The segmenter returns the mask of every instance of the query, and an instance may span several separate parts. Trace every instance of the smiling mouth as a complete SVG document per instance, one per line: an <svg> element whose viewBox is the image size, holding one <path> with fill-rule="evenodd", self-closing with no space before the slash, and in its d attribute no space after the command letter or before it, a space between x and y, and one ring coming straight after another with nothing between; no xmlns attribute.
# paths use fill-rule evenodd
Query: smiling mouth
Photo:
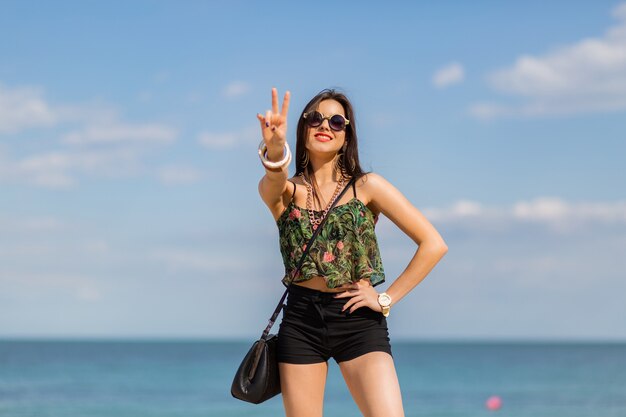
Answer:
<svg viewBox="0 0 626 417"><path fill-rule="evenodd" d="M314 136L318 139L326 141L330 141L332 138L329 136L325 134L317 134Z"/></svg>

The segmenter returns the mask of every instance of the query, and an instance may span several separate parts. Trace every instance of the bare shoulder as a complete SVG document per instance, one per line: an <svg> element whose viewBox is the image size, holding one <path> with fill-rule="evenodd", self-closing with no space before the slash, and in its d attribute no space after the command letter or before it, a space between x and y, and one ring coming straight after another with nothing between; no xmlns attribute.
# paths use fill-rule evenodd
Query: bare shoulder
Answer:
<svg viewBox="0 0 626 417"><path fill-rule="evenodd" d="M382 211L382 207L378 203L375 197L388 183L384 177L377 173L369 172L360 177L356 182L357 192L361 199L376 216Z"/></svg>
<svg viewBox="0 0 626 417"><path fill-rule="evenodd" d="M384 214L388 217L393 213L398 205L411 205L404 195L389 181L379 173L371 172L363 176L357 182L358 186L362 189L362 194L368 197L368 206L373 209Z"/></svg>
<svg viewBox="0 0 626 417"><path fill-rule="evenodd" d="M364 180L362 187L370 199L368 205L372 210L383 214L419 245L426 241L436 242L436 244L442 247L446 247L445 243L435 228L426 218L417 207L412 204L403 193L380 174L373 173L369 173Z"/></svg>
<svg viewBox="0 0 626 417"><path fill-rule="evenodd" d="M356 181L357 187L363 187L363 190L367 192L371 191L373 192L377 191L378 187L383 186L386 179L381 175L377 173L373 172L368 172L362 176Z"/></svg>
<svg viewBox="0 0 626 417"><path fill-rule="evenodd" d="M368 202L372 201L374 196L384 188L391 184L381 175L377 173L373 172L368 172L359 178L356 182L356 186L358 191L360 191L364 201Z"/></svg>

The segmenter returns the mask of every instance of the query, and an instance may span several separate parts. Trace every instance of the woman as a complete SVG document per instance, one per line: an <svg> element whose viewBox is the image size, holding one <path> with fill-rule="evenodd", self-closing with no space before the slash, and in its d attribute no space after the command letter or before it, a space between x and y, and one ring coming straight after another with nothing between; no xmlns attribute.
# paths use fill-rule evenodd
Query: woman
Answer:
<svg viewBox="0 0 626 417"><path fill-rule="evenodd" d="M259 184L259 193L277 222L280 236L280 247L286 271L283 283L290 288L278 335L278 357L282 394L287 417L322 416L324 390L330 356L337 362L351 394L364 416L403 416L402 398L390 348L386 318L393 306L420 283L447 251L447 245L433 226L395 187L378 174L362 172L359 162L354 110L345 95L332 90L324 90L312 99L299 117L296 144L296 175L288 179L288 170L291 154L286 138L290 93L286 92L280 113L277 90L272 88L272 108L265 115L257 114L263 138L258 151L266 171ZM418 244L418 249L404 272L382 293L373 288L386 280L373 227L381 212ZM293 271L308 241L323 215L329 216L297 275ZM332 210L328 210L350 179L356 180Z"/></svg>

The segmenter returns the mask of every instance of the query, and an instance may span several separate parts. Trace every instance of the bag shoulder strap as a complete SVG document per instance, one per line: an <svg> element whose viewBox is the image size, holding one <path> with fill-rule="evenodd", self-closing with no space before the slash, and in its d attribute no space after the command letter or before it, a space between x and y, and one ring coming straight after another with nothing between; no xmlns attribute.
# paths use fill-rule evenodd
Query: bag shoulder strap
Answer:
<svg viewBox="0 0 626 417"><path fill-rule="evenodd" d="M353 177L344 188L335 200L322 220L307 243L306 248L298 262L298 265L292 274L295 275L299 271L305 258L308 254L313 242L321 231L327 219L330 212L345 193L356 180L357 179ZM275 310L270 319L268 324L261 337L263 339L267 339L269 332L282 308L284 307L284 301L288 293L288 289L286 289L281 298ZM295 193L295 186L294 191Z"/></svg>

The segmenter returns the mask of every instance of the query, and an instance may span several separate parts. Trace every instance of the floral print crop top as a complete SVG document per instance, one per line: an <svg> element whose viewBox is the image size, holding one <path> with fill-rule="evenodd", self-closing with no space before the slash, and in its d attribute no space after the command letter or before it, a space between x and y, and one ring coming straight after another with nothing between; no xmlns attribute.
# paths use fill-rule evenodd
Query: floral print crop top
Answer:
<svg viewBox="0 0 626 417"><path fill-rule="evenodd" d="M347 203L335 206L328 213L328 218L305 259L299 272L291 281L291 277L304 250L307 243L313 234L313 230L309 220L308 210L295 205L293 197L296 187L295 182L291 201L276 222L279 229L279 240L281 253L285 267L285 274L281 282L286 286L291 282L302 282L317 276L323 276L329 289L368 278L373 287L385 281L384 270L374 229L378 219L366 205L356 197L356 190L353 182L353 198ZM321 216L323 212L315 211Z"/></svg>

